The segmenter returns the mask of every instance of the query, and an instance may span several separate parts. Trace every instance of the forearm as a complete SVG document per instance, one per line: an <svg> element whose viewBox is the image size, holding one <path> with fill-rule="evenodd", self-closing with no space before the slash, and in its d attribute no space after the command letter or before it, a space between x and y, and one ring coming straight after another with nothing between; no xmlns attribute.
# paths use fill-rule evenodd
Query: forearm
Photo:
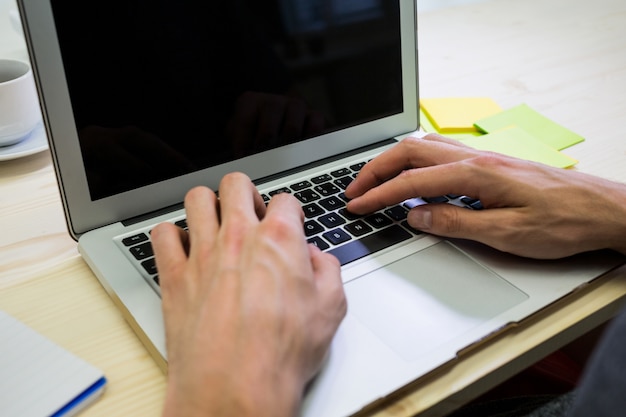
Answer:
<svg viewBox="0 0 626 417"><path fill-rule="evenodd" d="M554 239L554 247L563 250L562 255L604 249L611 249L626 254L626 185L573 171L553 171L556 175L546 176L537 179L537 193L541 194L534 215L539 217L536 221L535 233L543 240Z"/></svg>
<svg viewBox="0 0 626 417"><path fill-rule="evenodd" d="M499 222L505 225L494 240L495 244L510 242L503 250L527 256L542 258L558 258L584 252L605 249L611 249L626 254L626 185L579 172L541 167L535 170L519 171L513 174L522 182L510 186L520 198L516 203L509 205L512 214Z"/></svg>

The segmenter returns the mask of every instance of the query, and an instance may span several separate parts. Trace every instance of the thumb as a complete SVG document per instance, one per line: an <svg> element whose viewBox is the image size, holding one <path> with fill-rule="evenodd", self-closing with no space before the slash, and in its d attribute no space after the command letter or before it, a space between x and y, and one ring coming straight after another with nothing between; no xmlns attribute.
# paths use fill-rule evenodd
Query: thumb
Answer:
<svg viewBox="0 0 626 417"><path fill-rule="evenodd" d="M475 223L480 220L475 211L448 204L429 204L415 207L407 214L407 220L410 226L421 231L445 237L466 238L476 238L475 231L480 227Z"/></svg>

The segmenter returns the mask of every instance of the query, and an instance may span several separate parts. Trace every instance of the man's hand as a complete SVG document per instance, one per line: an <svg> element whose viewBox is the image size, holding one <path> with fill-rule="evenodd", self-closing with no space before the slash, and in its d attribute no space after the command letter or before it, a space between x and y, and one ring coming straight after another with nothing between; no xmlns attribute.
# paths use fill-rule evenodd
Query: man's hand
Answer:
<svg viewBox="0 0 626 417"><path fill-rule="evenodd" d="M449 194L466 195L480 200L484 209L475 211L446 204L431 204L415 207L408 213L408 222L413 227L436 235L476 240L506 252L537 258L559 258L586 251L609 248L626 253L626 186L574 171L561 169L470 148L457 141L431 133L422 139L409 137L366 164L345 192L352 199L346 208L361 215L416 196L431 197Z"/></svg>
<svg viewBox="0 0 626 417"><path fill-rule="evenodd" d="M160 279L167 340L168 364L168 388L164 415L197 416L287 416L296 414L305 385L319 369L334 335L347 310L338 260L307 244L303 232L303 213L296 199L288 195L276 195L266 207L250 180L244 174L232 174L225 177L219 188L220 200L210 189L199 187L190 191L185 200L189 234L169 223L158 226L151 232Z"/></svg>

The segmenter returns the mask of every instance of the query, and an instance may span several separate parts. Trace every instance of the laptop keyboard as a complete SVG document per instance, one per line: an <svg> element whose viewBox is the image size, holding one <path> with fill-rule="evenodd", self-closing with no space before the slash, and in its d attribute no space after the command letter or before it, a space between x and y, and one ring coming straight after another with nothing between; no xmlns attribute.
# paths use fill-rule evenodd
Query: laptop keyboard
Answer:
<svg viewBox="0 0 626 417"><path fill-rule="evenodd" d="M360 216L346 211L347 198L343 192L366 162L364 161L296 182L287 186L269 190L260 194L267 204L275 194L290 193L300 201L305 216L304 231L308 242L315 245L321 250L333 254L344 265L422 234L423 233L410 227L406 219L408 211L417 205L431 203L450 203L472 209L481 209L480 201L463 196L453 195L411 199L371 214ZM158 286L158 275L148 230L121 238L120 242L142 273ZM185 218L174 222L178 226L187 230Z"/></svg>

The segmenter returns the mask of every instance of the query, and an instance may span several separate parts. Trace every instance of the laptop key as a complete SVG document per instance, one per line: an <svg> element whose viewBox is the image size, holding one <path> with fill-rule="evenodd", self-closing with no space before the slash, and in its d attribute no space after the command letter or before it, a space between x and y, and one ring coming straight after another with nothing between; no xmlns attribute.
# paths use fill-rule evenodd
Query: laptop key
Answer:
<svg viewBox="0 0 626 417"><path fill-rule="evenodd" d="M471 208L475 210L480 210L483 208L482 204L480 200L468 197L464 197L462 198L461 199L461 203L462 202Z"/></svg>
<svg viewBox="0 0 626 417"><path fill-rule="evenodd" d="M338 193L340 190L336 186L329 182L318 185L314 188L319 194L320 194L325 197Z"/></svg>
<svg viewBox="0 0 626 417"><path fill-rule="evenodd" d="M352 174L351 173L351 171L347 168L341 168L330 173L333 177L337 178Z"/></svg>
<svg viewBox="0 0 626 417"><path fill-rule="evenodd" d="M333 182L341 188L345 190L350 183L354 180L354 178L349 176L344 176L346 177L338 178Z"/></svg>
<svg viewBox="0 0 626 417"><path fill-rule="evenodd" d="M338 228L325 233L322 236L332 244L337 245L345 242L352 239L351 236L341 229Z"/></svg>
<svg viewBox="0 0 626 417"><path fill-rule="evenodd" d="M470 203L470 207L475 210L481 210L483 209L482 202L479 200L475 202L471 204Z"/></svg>
<svg viewBox="0 0 626 417"><path fill-rule="evenodd" d="M389 225L392 224L392 220L386 216L381 213L375 213L365 217L364 220L372 226L376 228L381 228Z"/></svg>
<svg viewBox="0 0 626 417"><path fill-rule="evenodd" d="M156 263L155 258L151 258L142 262L141 264L144 268L148 274L153 275L157 273Z"/></svg>
<svg viewBox="0 0 626 417"><path fill-rule="evenodd" d="M359 172L361 169L366 163L367 162L361 162L350 166L350 168L352 171Z"/></svg>
<svg viewBox="0 0 626 417"><path fill-rule="evenodd" d="M422 197L423 200L429 203L445 203L449 201L447 197L445 196L436 196L432 197Z"/></svg>
<svg viewBox="0 0 626 417"><path fill-rule="evenodd" d="M282 188L274 190L269 192L269 197L273 196L277 194L284 193L291 193L291 189L287 187L282 187Z"/></svg>
<svg viewBox="0 0 626 417"><path fill-rule="evenodd" d="M122 243L126 246L131 246L148 240L148 236L144 233L140 233L135 235L127 237L122 240Z"/></svg>
<svg viewBox="0 0 626 417"><path fill-rule="evenodd" d="M295 193L294 195L301 203L305 204L317 200L321 198L319 194L310 189L305 189L303 190Z"/></svg>
<svg viewBox="0 0 626 417"><path fill-rule="evenodd" d="M321 207L315 203L311 203L304 206L302 208L306 218L312 218L320 215L325 213L326 211Z"/></svg>
<svg viewBox="0 0 626 417"><path fill-rule="evenodd" d="M328 228L330 228L338 226L342 224L346 223L346 220L337 214L335 213L331 213L320 216L317 220Z"/></svg>
<svg viewBox="0 0 626 417"><path fill-rule="evenodd" d="M330 246L323 240L320 237L316 236L307 240L307 242L313 244L319 249L323 251L324 250L328 249Z"/></svg>
<svg viewBox="0 0 626 417"><path fill-rule="evenodd" d="M293 190L296 191L300 191L311 186L311 184L310 182L305 180L306 181L301 181L295 184L293 184L289 187Z"/></svg>
<svg viewBox="0 0 626 417"><path fill-rule="evenodd" d="M132 247L129 249L133 256L138 260L140 260L153 256L153 252L152 247L150 242L146 242L136 246Z"/></svg>
<svg viewBox="0 0 626 417"><path fill-rule="evenodd" d="M351 223L345 226L344 225L345 231L346 230L354 236L357 237L361 236L370 232L373 230L371 227L364 222L360 220Z"/></svg>
<svg viewBox="0 0 626 417"><path fill-rule="evenodd" d="M355 214L350 212L345 208L343 208L338 211L341 215L349 220L354 220L364 217L361 215Z"/></svg>
<svg viewBox="0 0 626 417"><path fill-rule="evenodd" d="M324 174L311 178L311 182L312 182L315 184L320 184L331 180L333 178L329 175L327 174Z"/></svg>
<svg viewBox="0 0 626 417"><path fill-rule="evenodd" d="M411 234L398 225L393 225L387 228L379 230L374 233L329 250L328 252L337 257L341 264L341 266L384 249L411 238Z"/></svg>
<svg viewBox="0 0 626 417"><path fill-rule="evenodd" d="M322 225L321 225L314 220L309 220L304 223L304 230L306 237L311 236L321 232L325 230Z"/></svg>
<svg viewBox="0 0 626 417"><path fill-rule="evenodd" d="M403 202L402 204L407 210L411 210L415 207L426 204L426 203L423 199L419 198L412 198L414 199L409 199Z"/></svg>
<svg viewBox="0 0 626 417"><path fill-rule="evenodd" d="M184 219L182 220L176 221L174 224L179 227L185 230L189 229L188 228L188 225L186 219Z"/></svg>
<svg viewBox="0 0 626 417"><path fill-rule="evenodd" d="M319 201L318 203L327 210L329 211L333 211L340 208L345 206L345 202L339 198L335 196L330 196L332 197L329 197Z"/></svg>
<svg viewBox="0 0 626 417"><path fill-rule="evenodd" d="M406 219L408 211L403 207L399 205L398 206L394 206L389 208L384 211L386 215L390 217L394 220L399 221Z"/></svg>

